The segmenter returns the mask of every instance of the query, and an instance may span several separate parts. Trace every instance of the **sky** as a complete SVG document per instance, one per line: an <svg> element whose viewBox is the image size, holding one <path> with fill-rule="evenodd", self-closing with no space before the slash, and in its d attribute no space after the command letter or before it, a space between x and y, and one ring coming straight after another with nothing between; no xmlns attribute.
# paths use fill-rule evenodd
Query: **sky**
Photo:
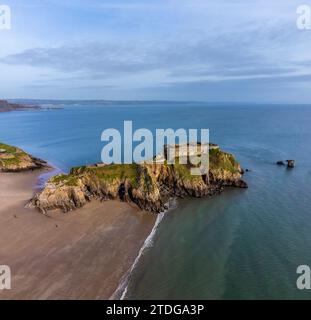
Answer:
<svg viewBox="0 0 311 320"><path fill-rule="evenodd" d="M304 4L311 5L311 0L122 0L0 0L0 4L5 4L11 7L11 30L0 30L0 98L55 99L155 100L245 102L274 103L311 103L311 30L301 30L297 28L297 6Z"/></svg>

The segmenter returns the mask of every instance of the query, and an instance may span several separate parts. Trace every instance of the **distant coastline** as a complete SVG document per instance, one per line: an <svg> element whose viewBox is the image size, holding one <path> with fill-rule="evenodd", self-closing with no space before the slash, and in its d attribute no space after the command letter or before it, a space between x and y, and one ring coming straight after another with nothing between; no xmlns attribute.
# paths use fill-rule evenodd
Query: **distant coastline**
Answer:
<svg viewBox="0 0 311 320"><path fill-rule="evenodd" d="M272 102L236 101L219 101L185 100L161 100L163 99L147 100L140 99L134 100L120 100L98 99L33 99L14 98L10 99L5 99L11 103L23 105L27 106L36 105L42 108L49 105L59 106L68 105L101 105L105 106L114 105L124 105L128 106L135 105L146 105L164 104L167 106L183 105L187 105L191 104L192 107L197 106L225 106L248 106L246 107L255 106L257 107L262 106L310 106L310 103L299 103L277 102Z"/></svg>
<svg viewBox="0 0 311 320"><path fill-rule="evenodd" d="M0 112L20 111L26 110L29 110L36 109L34 110L41 109L41 107L37 105L31 105L33 104L28 105L16 103L11 103L6 100L0 100Z"/></svg>

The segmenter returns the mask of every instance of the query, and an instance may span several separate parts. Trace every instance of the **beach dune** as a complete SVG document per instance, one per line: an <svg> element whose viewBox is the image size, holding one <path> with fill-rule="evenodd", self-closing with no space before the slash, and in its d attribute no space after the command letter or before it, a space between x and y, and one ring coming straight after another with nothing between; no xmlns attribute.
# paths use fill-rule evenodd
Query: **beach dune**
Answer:
<svg viewBox="0 0 311 320"><path fill-rule="evenodd" d="M156 216L152 214L140 211L133 205L116 201L99 202L95 200L88 204L82 209L64 214L56 211L46 216L33 209L25 209L25 204L33 195L39 171L20 173L0 173L0 265L9 265L12 273L12 289L0 291L0 299L109 299L113 294L135 260L145 240L153 228Z"/></svg>

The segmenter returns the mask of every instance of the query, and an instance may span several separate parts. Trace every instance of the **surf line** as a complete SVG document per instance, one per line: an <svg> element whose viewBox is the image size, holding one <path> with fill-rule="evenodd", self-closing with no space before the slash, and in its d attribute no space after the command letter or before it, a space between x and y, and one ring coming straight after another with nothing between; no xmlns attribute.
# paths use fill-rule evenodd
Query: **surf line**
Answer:
<svg viewBox="0 0 311 320"><path fill-rule="evenodd" d="M174 198L173 200L173 205L169 206L169 209L159 214L158 215L153 228L148 236L145 241L138 254L133 264L129 270L122 279L118 287L115 292L114 292L110 298L110 300L114 300L119 298L120 300L124 300L128 291L128 287L133 271L137 265L139 261L146 249L152 247L153 243L153 240L156 234L159 225L168 211L175 208L176 207L175 200Z"/></svg>

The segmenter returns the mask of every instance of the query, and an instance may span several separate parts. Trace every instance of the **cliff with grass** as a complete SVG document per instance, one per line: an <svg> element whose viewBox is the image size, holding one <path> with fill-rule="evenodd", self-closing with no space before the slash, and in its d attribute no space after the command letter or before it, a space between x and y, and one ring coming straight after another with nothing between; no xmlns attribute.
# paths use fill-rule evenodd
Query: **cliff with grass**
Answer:
<svg viewBox="0 0 311 320"><path fill-rule="evenodd" d="M0 143L0 171L5 172L17 172L30 170L39 169L45 167L47 164L43 161L32 156L28 154L19 148L2 143Z"/></svg>
<svg viewBox="0 0 311 320"><path fill-rule="evenodd" d="M210 170L208 175L196 176L190 174L191 165L178 163L172 164L163 163L121 164L85 166L73 168L70 173L56 176L50 179L42 192L38 194L31 200L30 205L35 207L44 213L50 210L59 209L65 212L81 207L94 198L103 200L118 199L122 201L135 203L141 209L153 212L160 212L166 209L168 200L173 197L207 197L219 193L227 186L246 188L246 184L242 179L242 171L239 164L232 155L217 149L210 151Z"/></svg>

